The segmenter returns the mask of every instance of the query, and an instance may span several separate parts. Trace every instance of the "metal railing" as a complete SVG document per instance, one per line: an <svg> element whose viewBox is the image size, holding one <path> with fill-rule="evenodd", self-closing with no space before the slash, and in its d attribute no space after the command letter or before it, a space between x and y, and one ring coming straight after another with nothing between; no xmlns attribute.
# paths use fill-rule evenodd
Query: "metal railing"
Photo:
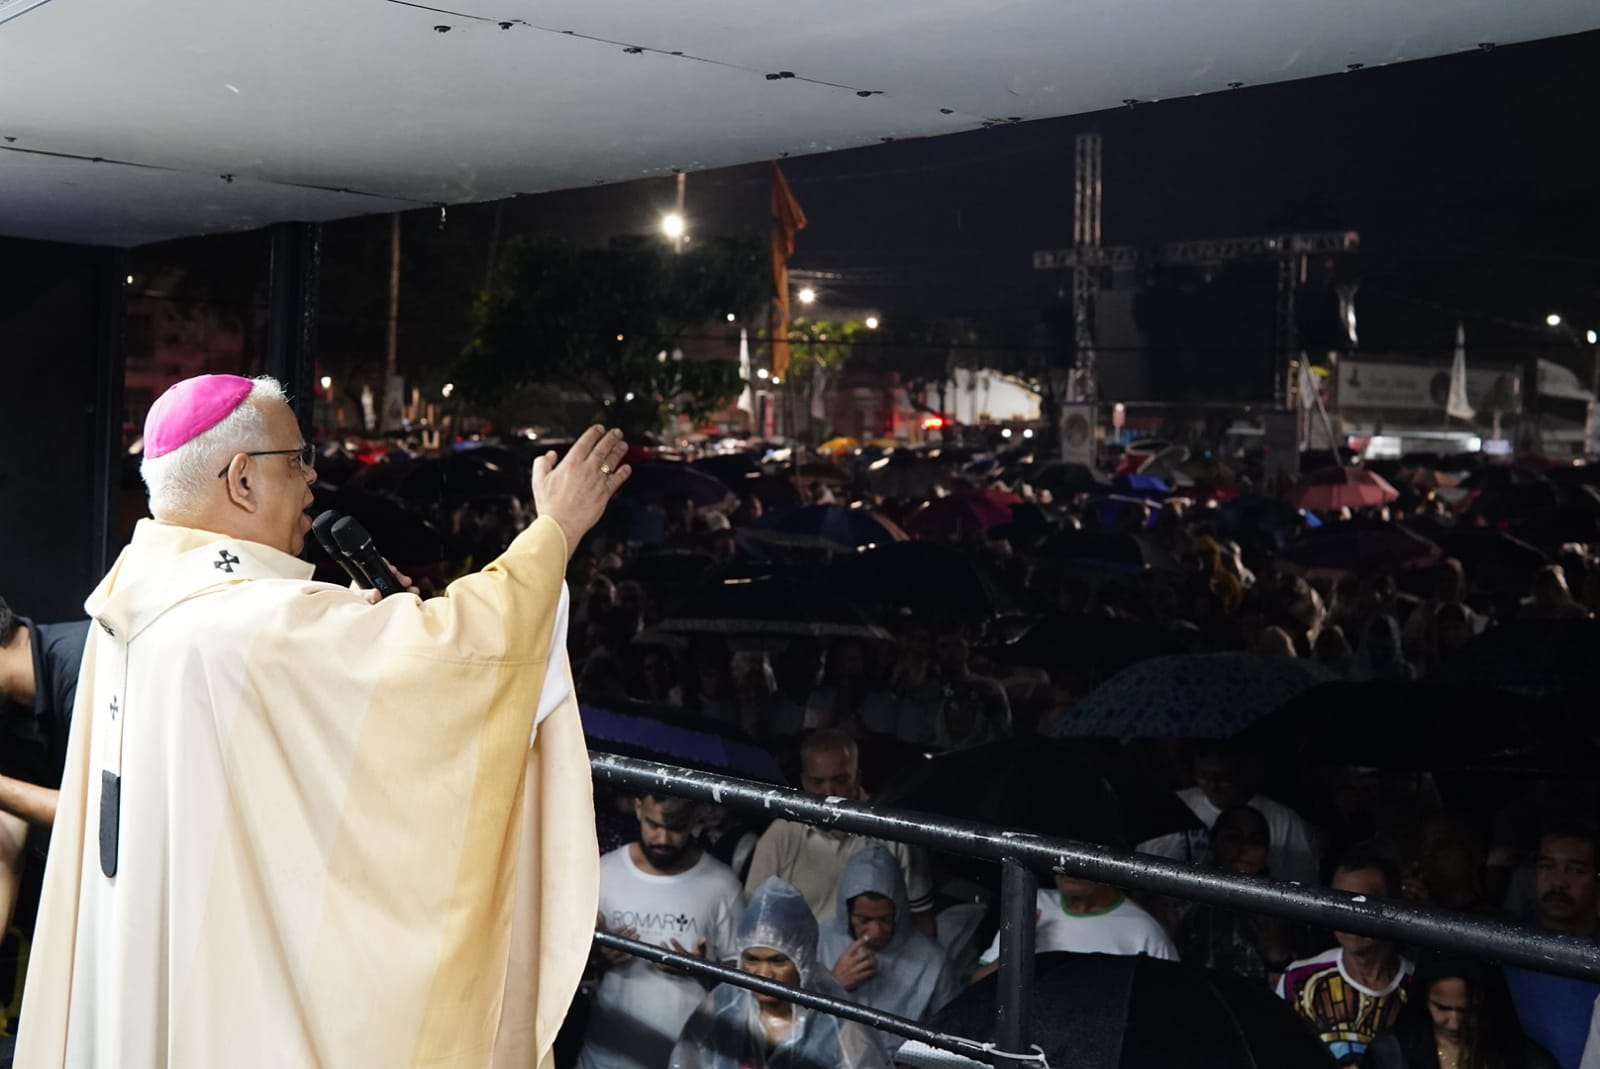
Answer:
<svg viewBox="0 0 1600 1069"><path fill-rule="evenodd" d="M772 993L980 1060L1038 1061L1028 1050L1027 1024L1032 985L1036 870L1068 874L1124 888L1161 894L1409 944L1458 952L1564 976L1600 982L1600 945L1572 936L1544 933L1504 922L1477 919L1403 902L1236 874L1132 852L832 798L821 798L789 788L601 752L590 752L591 768L598 781L627 790L685 797L803 823L999 862L1002 867L1000 956L996 1038L993 1047L942 1035L889 1015L783 988ZM600 932L598 942L759 991L763 982L751 976Z"/></svg>

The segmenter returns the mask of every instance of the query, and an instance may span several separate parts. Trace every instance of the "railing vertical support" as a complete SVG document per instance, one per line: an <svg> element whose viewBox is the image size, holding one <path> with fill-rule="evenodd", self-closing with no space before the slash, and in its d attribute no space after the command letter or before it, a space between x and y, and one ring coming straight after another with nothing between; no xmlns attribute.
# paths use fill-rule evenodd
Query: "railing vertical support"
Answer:
<svg viewBox="0 0 1600 1069"><path fill-rule="evenodd" d="M1031 868L1009 856L1002 861L1000 959L997 995L997 1023L996 1042L1002 1051L1021 1053L1028 1051L1030 1039L1028 1023L1034 972L1036 909L1038 882Z"/></svg>

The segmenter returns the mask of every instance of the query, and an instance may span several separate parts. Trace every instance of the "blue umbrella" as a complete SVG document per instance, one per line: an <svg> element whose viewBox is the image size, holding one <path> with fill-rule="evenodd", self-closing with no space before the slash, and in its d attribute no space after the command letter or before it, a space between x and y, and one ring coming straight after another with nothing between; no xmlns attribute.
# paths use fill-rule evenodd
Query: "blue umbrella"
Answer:
<svg viewBox="0 0 1600 1069"><path fill-rule="evenodd" d="M765 516L756 526L761 529L824 539L852 549L903 540L904 536L874 513L863 509L851 509L829 504L780 509Z"/></svg>
<svg viewBox="0 0 1600 1069"><path fill-rule="evenodd" d="M1241 653L1165 656L1135 664L1111 677L1074 710L1058 730L1057 734L1096 737L1229 738L1316 684L1333 679L1329 673L1308 662L1287 658L1265 658Z"/></svg>
<svg viewBox="0 0 1600 1069"><path fill-rule="evenodd" d="M1113 480L1113 487L1122 493L1143 496L1160 497L1170 494L1172 487L1158 477L1140 473L1128 473L1116 476Z"/></svg>

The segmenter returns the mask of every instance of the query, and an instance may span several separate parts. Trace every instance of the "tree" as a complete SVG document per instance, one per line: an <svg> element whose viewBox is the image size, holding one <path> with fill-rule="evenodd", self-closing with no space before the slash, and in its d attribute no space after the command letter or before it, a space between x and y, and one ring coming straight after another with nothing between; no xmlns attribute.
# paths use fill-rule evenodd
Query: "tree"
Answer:
<svg viewBox="0 0 1600 1069"><path fill-rule="evenodd" d="M659 429L673 410L697 418L732 399L742 386L735 361L674 358L677 343L686 333L732 313L744 319L761 306L770 287L763 245L757 237L717 237L676 254L656 238L624 238L603 249L576 248L550 239L518 239L504 250L490 287L477 299L474 332L453 375L456 386L470 402L488 404L514 389L533 384L556 385L588 394L604 421L632 434Z"/></svg>

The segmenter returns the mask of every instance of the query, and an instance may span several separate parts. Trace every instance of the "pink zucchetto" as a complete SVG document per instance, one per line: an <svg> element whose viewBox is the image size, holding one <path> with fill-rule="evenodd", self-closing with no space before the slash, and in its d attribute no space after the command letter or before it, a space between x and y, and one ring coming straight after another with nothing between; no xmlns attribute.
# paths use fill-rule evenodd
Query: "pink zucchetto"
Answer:
<svg viewBox="0 0 1600 1069"><path fill-rule="evenodd" d="M235 410L251 392L253 382L248 378L224 374L195 376L178 382L163 393L150 408L144 427L144 457L157 458L180 448L217 424Z"/></svg>

